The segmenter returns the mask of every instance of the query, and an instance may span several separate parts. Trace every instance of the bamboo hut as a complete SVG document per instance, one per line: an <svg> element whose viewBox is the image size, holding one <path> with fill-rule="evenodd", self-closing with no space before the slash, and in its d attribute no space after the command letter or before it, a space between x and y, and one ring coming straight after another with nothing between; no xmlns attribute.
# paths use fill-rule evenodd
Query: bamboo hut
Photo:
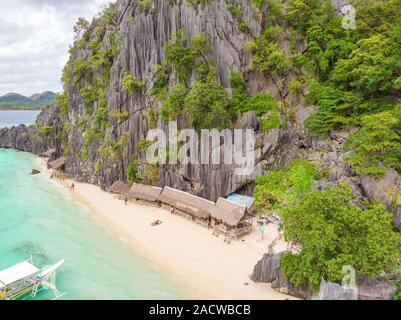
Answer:
<svg viewBox="0 0 401 320"><path fill-rule="evenodd" d="M216 232L222 232L227 236L231 238L237 238L251 231L252 229L252 215L250 215L246 206L243 206L223 198L219 198L215 206L212 207L211 212L212 223L214 228Z"/></svg>
<svg viewBox="0 0 401 320"><path fill-rule="evenodd" d="M163 189L161 188L156 187L147 185L139 184L133 184L128 193L128 198L131 199L138 201L145 202L143 203L148 204L159 205L159 202L160 204L159 198Z"/></svg>
<svg viewBox="0 0 401 320"><path fill-rule="evenodd" d="M39 156L45 158L50 158L52 154L56 152L56 150L54 149L48 149L48 150L40 154Z"/></svg>
<svg viewBox="0 0 401 320"><path fill-rule="evenodd" d="M208 227L210 223L210 209L214 206L214 202L208 200L191 194L168 187L165 187L159 197L160 202L168 206L176 209L176 213L180 214L188 218L196 220L199 223Z"/></svg>
<svg viewBox="0 0 401 320"><path fill-rule="evenodd" d="M66 159L63 157L61 157L56 160L49 162L49 167L55 170L60 171L64 171L65 169Z"/></svg>
<svg viewBox="0 0 401 320"><path fill-rule="evenodd" d="M128 196L128 193L130 189L128 185L125 183L121 181L115 181L112 186L107 189L106 191L117 195L121 197L121 196L126 197Z"/></svg>

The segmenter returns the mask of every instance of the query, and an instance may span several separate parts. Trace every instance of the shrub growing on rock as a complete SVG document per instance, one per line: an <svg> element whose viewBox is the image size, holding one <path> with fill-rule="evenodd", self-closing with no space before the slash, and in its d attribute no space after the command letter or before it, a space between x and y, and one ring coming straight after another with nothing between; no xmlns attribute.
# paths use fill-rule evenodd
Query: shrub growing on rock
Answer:
<svg viewBox="0 0 401 320"><path fill-rule="evenodd" d="M290 241L299 245L300 253L289 253L281 258L280 267L289 281L296 285L306 284L317 290L322 279L332 282L341 282L344 275L342 271L343 266L353 266L358 276L374 277L385 271L392 271L400 267L401 251L401 234L393 230L391 217L382 205L377 203L366 203L366 210L362 210L357 206L349 202L354 198L348 185L342 184L335 188L329 188L321 192L313 192L306 195L294 206L284 209L282 215L286 240Z"/></svg>

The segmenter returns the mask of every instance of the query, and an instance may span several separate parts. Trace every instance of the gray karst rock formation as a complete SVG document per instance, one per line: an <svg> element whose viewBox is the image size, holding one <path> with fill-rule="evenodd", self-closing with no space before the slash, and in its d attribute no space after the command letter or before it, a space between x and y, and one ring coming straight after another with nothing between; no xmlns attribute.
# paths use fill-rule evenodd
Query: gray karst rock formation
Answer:
<svg viewBox="0 0 401 320"><path fill-rule="evenodd" d="M182 0L172 5L163 0L151 1L149 7L142 12L138 12L138 5L136 0L121 0L116 3L116 21L107 23L100 36L102 40L99 45L103 51L112 50L111 36L114 32L119 40L117 44L118 52L111 58L107 72L107 85L104 89L109 128L104 138L92 140L89 146L85 146L86 126L96 115L87 115L85 109L85 99L82 90L91 85L84 79L79 79L77 84L69 83L66 88L69 97L67 118L60 120L59 108L51 107L43 111L39 117L35 128L22 126L15 128L0 130L0 146L32 152L38 154L51 147L57 148L53 158L63 155L67 157L66 173L76 179L107 187L117 180L127 180L127 171L134 154L138 154L137 143L144 139L149 130L152 113L160 111L162 103L148 92L154 84L154 65L161 64L164 58L164 46L178 30L183 29L186 38L191 39L201 33L210 38L209 54L216 67L218 81L230 92L228 79L232 72L239 71L243 74L249 93L268 92L278 97L278 89L270 78L248 68L252 60L250 52L244 49L246 42L261 35L261 27L257 12L249 0L237 1L212 1L207 5L194 5ZM295 158L304 158L323 168L331 169L329 175L317 184L318 190L343 180L350 184L358 204L362 204L365 197L380 200L394 215L394 226L401 230L400 209L392 205L401 181L400 175L391 169L380 182L371 177L356 175L348 164L344 163L343 143L349 132L333 132L325 139L309 137L303 130L303 122L315 109L304 104L299 104L289 95L289 100L296 115L296 123L287 123L282 129L273 129L266 133L260 131L257 117L254 112L245 113L235 122L235 128L254 129L260 151L256 153L254 175L243 177L234 175L235 165L160 165L155 183L159 186L168 186L195 193L212 201L236 191L252 194L255 176L262 175L267 171L285 165ZM119 159L108 157L103 160L99 169L100 149L108 141L117 142L126 134L127 140ZM80 59L91 59L91 47L87 45L71 50L71 61L65 73L72 77L75 62ZM126 71L141 80L145 87L132 96L122 88L122 81ZM227 3L232 3L242 8L242 20L248 25L245 31L239 31L237 19L227 7ZM96 18L89 29L88 42L98 37L101 22ZM185 113L178 117L178 129L190 127ZM109 115L113 113L128 112L129 118L119 121ZM155 126L168 132L168 126L158 117ZM167 85L170 89L178 80L172 74ZM345 1L333 1L336 7L343 5ZM140 161L144 161L145 153L139 152ZM189 82L193 83L195 79L193 72ZM96 76L93 72L88 75L91 79ZM95 72L104 73L104 68ZM46 127L52 132L43 132ZM389 193L390 185L394 191Z"/></svg>
<svg viewBox="0 0 401 320"><path fill-rule="evenodd" d="M175 32L181 29L185 30L185 36L190 39L202 32L211 39L210 54L216 63L218 80L227 88L227 80L233 70L244 72L250 61L250 55L243 50L245 43L253 37L260 35L260 25L254 18L255 11L247 1L243 2L243 17L250 29L246 33L238 32L237 23L232 14L226 7L226 1L213 1L209 6L193 6L182 1L173 6L169 5L164 0L152 1L148 14L136 14L136 1L118 1L118 32L120 39L119 52L110 69L110 84L106 90L107 106L110 111L128 110L131 118L123 123L112 125L111 135L119 136L124 132L129 132L129 139L122 161L109 163L94 177L95 167L98 156L96 143L88 150L89 157L87 165L81 165L82 161L77 156L83 143L82 139L81 128L77 126L73 129L73 136L70 137L72 154L67 164L67 172L75 178L108 186L117 180L126 178L127 169L138 142L146 137L150 108L160 109L160 103L144 91L131 97L121 89L122 76L127 71L150 87L152 82L152 68L164 58L163 47ZM180 166L166 166L160 167L157 185L162 186L167 185L184 190L197 190L197 194L215 201L220 195L227 195L241 187L243 182L233 180L233 167L216 168L209 166L186 165ZM83 104L81 94L70 87L70 119L72 123L79 121L83 113ZM249 73L249 89L253 92L270 89L269 84L256 74ZM188 128L188 122L185 116L178 118L178 128ZM88 53L81 49L75 56L84 58ZM128 24L129 18L134 16L135 24ZM159 121L157 126L166 130L166 126ZM170 86L177 80L172 78ZM243 121L252 121L251 118Z"/></svg>
<svg viewBox="0 0 401 320"><path fill-rule="evenodd" d="M288 282L281 270L279 264L280 259L286 252L286 251L273 255L265 254L261 260L255 265L253 272L250 277L251 280L257 283L271 283L271 287L281 292L285 293L304 299L310 299L313 295L312 291L305 286L301 287L297 287Z"/></svg>
<svg viewBox="0 0 401 320"><path fill-rule="evenodd" d="M136 1L118 1L117 28L120 40L119 53L112 63L110 71L110 82L106 90L107 106L109 112L127 110L130 115L129 120L111 125L110 136L114 140L125 132L129 133L128 143L124 151L123 160L106 162L100 172L96 172L96 163L99 157L98 152L99 145L94 143L89 147L87 160L83 161L79 157L83 142L82 126L77 125L84 114L82 96L75 88L69 86L69 114L72 125L69 136L71 155L67 164L67 173L77 179L97 183L107 187L117 180L126 180L127 171L138 142L145 138L149 127L149 119L151 108L160 111L160 102L143 90L134 96L130 96L120 87L124 73L128 71L143 82L147 89L153 85L152 72L154 65L160 64L164 57L163 47L176 31L183 29L186 37L190 39L201 33L210 38L211 44L209 53L216 65L218 81L229 91L228 78L234 70L243 73L249 93L262 92L270 92L277 95L277 88L270 79L254 71L249 71L247 67L251 62L251 54L243 48L249 40L260 36L261 28L257 14L250 1L231 2L242 7L242 18L248 27L244 32L239 31L236 19L227 7L227 1L213 1L206 5L194 6L184 1L177 1L176 6L169 5L163 0L152 1L148 10L143 13L137 14ZM254 179L233 176L234 167L230 166L168 165L160 167L156 184L160 186L168 185L183 190L191 190L203 197L213 200L244 188L251 191L253 186L247 187ZM264 161L270 156L275 164L283 165L301 154L297 144L303 138L291 128L266 135L256 134L263 142L264 147L261 158L257 159L257 163ZM245 114L236 124L236 128L258 128L257 120L250 114ZM86 48L76 52L72 59L87 58L90 53ZM178 128L185 128L189 127L187 118L183 115L178 118ZM167 131L167 126L159 120L157 126ZM106 48L111 45L106 39L101 45ZM169 84L170 89L177 79L172 77ZM135 20L134 24L130 23L131 17ZM282 141L272 141L277 138ZM193 75L190 82L194 81Z"/></svg>
<svg viewBox="0 0 401 320"><path fill-rule="evenodd" d="M43 110L39 115L36 121L35 125L30 126L20 125L16 127L0 129L0 148L10 148L33 153L38 155L44 152L53 146L58 145L59 144L58 137L58 113L59 109L54 105ZM39 128L45 128L48 127L50 131L48 132L40 132Z"/></svg>
<svg viewBox="0 0 401 320"><path fill-rule="evenodd" d="M358 288L349 286L350 287L344 287L338 284L322 281L320 286L319 295L312 298L312 300L358 300Z"/></svg>
<svg viewBox="0 0 401 320"><path fill-rule="evenodd" d="M214 0L207 4L192 4L182 0L177 0L174 4L165 0L154 0L144 9L139 10L138 0L119 0L116 4L116 17L105 24L99 18L94 20L87 31L85 44L76 43L71 53L70 61L64 72L65 89L68 94L68 103L43 109L34 127L21 126L0 130L0 148L10 148L40 154L51 148L56 149L49 160L54 160L62 156L66 158L66 174L76 180L92 183L107 188L117 180L127 181L129 168L134 156L138 156L138 169L142 174L145 170L145 153L138 149L138 143L144 140L150 129L158 128L168 132L168 125L160 115L163 102L150 93L156 82L154 71L156 65L162 65L165 58L164 46L178 30L183 30L185 37L190 40L202 33L210 39L208 55L216 69L217 82L231 95L229 76L238 70L243 75L249 95L261 92L271 93L275 98L290 105L294 120L266 132L261 131L260 117L253 110L242 114L233 124L233 128L254 130L258 148L255 159L253 174L243 177L234 175L235 165L198 165L166 164L157 167L153 184L161 187L168 186L190 192L213 201L235 192L252 195L255 185L255 178L277 168L281 168L293 160L300 158L310 161L322 171L327 170L328 174L317 183L316 190L322 190L343 180L349 184L355 197L354 202L362 207L367 199L379 200L394 217L393 222L394 228L401 232L401 208L395 204L401 202L401 174L391 168L381 179L357 174L345 160L348 154L344 150L345 139L357 129L351 128L341 131L333 131L323 138L310 136L305 130L304 121L316 111L316 106L307 105L303 99L289 93L282 99L279 87L272 78L250 69L252 54L244 48L247 42L260 36L262 31L261 19L250 0ZM252 281L271 283L273 288L308 300L314 293L307 287L298 288L288 283L278 266L282 253L275 256L265 255L257 265L251 277ZM381 280L358 282L358 299L389 299L394 293L394 282ZM317 299L355 298L355 292L344 290L336 284L322 283L321 296ZM88 71L77 62L95 61L92 46L97 46L100 52L108 52L106 56L97 57L99 67ZM127 72L142 83L133 94L129 94L122 84ZM227 8L227 2L242 8L242 20L248 28L240 30L238 18ZM188 114L182 113L177 116L178 129L190 128ZM170 91L178 82L178 76L173 69L167 80L166 86ZM193 70L186 84L190 87L196 80L196 74ZM342 0L332 0L337 9L347 3ZM90 126L98 122L101 129L92 133ZM109 156L113 148L118 148L119 156ZM81 76L76 78L78 66L84 69ZM93 110L87 110L88 98L93 106ZM104 78L100 85L94 79ZM102 155L102 149L107 151L107 156ZM298 44L302 49L306 44Z"/></svg>

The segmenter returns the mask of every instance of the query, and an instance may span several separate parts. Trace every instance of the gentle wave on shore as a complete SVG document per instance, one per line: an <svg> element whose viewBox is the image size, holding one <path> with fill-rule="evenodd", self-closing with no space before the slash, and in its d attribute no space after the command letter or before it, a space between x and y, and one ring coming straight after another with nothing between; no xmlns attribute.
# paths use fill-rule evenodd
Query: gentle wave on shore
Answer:
<svg viewBox="0 0 401 320"><path fill-rule="evenodd" d="M42 267L55 262L65 257L67 261L58 274L57 283L59 290L68 292L62 299L178 299L182 296L175 287L152 265L141 257L134 255L127 245L96 220L66 197L64 190L49 182L41 176L30 176L30 172L35 165L35 159L32 155L11 150L0 150L0 270L27 259L32 255L34 263ZM38 298L48 298L43 295Z"/></svg>

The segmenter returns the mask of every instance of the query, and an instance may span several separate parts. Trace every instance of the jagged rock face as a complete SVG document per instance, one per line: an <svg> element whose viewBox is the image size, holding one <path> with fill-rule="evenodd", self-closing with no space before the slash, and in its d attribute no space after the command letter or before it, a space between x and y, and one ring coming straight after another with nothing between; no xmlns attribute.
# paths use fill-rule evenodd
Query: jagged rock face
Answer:
<svg viewBox="0 0 401 320"><path fill-rule="evenodd" d="M394 227L399 231L401 231L401 208L394 204L401 203L401 175L394 170L393 169L389 169L384 176L378 179L374 177L364 175L360 177L361 187L365 195L369 198L376 199L385 205L389 212L394 212L394 216L393 223Z"/></svg>
<svg viewBox="0 0 401 320"><path fill-rule="evenodd" d="M137 0L119 0L117 4L117 26L109 27L105 30L106 35L111 33L114 27L118 33L119 43L118 48L119 53L113 60L110 71L109 84L106 89L107 109L109 113L127 110L130 116L128 120L120 122L109 119L110 129L107 138L111 141L117 141L124 133L128 133L128 141L121 159L104 159L100 170L96 167L99 160L99 149L105 141L92 142L84 159L79 156L83 149L84 141L84 132L80 122L86 121L83 100L80 90L72 86L68 88L69 100L69 118L71 125L69 132L69 151L66 172L75 179L101 185L107 187L117 180L127 180L128 167L137 151L136 145L145 138L149 130L150 110L160 111L161 103L148 93L153 84L152 71L155 65L161 63L164 57L164 47L166 43L176 31L183 29L186 38L191 39L201 32L211 39L210 54L216 64L218 81L230 92L228 78L233 71L239 71L244 75L249 93L270 92L278 98L277 88L269 79L254 71L249 71L247 67L251 62L251 54L244 49L246 42L260 35L262 29L257 14L250 0L234 1L242 7L242 18L248 26L247 31L239 31L237 20L227 8L228 1L220 0L211 1L208 5L192 5L182 0L173 5L164 0L152 0L149 8L142 13L137 12ZM295 108L298 124L289 124L283 129L275 129L266 134L259 133L258 119L254 113L245 113L236 123L236 128L249 128L255 130L256 136L262 143L262 147L255 161L255 169L253 175L243 177L234 175L235 166L225 165L218 166L206 165L163 165L159 167L157 185L162 187L166 185L196 194L214 201L235 191L240 191L252 195L255 177L275 168L281 167L296 158L304 158L331 170L329 179L320 183L319 189L345 179L351 186L358 199L357 204L363 204L363 196L358 178L343 161L344 157L341 147L345 137L332 136L325 141L305 137L302 131L302 122L313 112L313 108L300 106ZM126 71L145 84L145 88L133 95L127 94L122 87L122 81ZM86 47L74 53L72 59L88 59L91 50ZM188 128L188 117L184 113L177 118L179 129ZM110 40L105 36L100 46L104 49L111 48ZM159 119L156 127L168 132L167 125ZM97 22L93 22L89 40L94 39ZM178 81L173 74L169 81L169 89ZM145 162L144 153L139 153L139 162ZM344 1L332 1L336 7L341 6ZM189 82L195 81L194 73ZM322 149L328 150L322 155Z"/></svg>
<svg viewBox="0 0 401 320"><path fill-rule="evenodd" d="M270 283L272 288L284 293L285 293L304 299L308 299L312 297L312 291L308 288L304 286L300 287L297 287L288 282L281 270L279 264L280 258L288 252L284 251L279 253L275 255L265 254L261 260L255 265L254 270L251 276L251 280L258 283Z"/></svg>
<svg viewBox="0 0 401 320"><path fill-rule="evenodd" d="M19 125L21 126L9 128L11 129L6 128L0 129L0 147L5 148L11 148L16 149L22 151L33 152L33 143L31 138L34 134L34 129L28 127L24 125Z"/></svg>
<svg viewBox="0 0 401 320"><path fill-rule="evenodd" d="M358 300L358 288L352 286L344 287L338 284L322 281L320 286L319 295L312 298L312 300Z"/></svg>
<svg viewBox="0 0 401 320"><path fill-rule="evenodd" d="M358 300L392 300L393 297L397 290L395 285L396 279L392 279L388 280L384 279L372 279L366 278L360 280L358 284Z"/></svg>
<svg viewBox="0 0 401 320"><path fill-rule="evenodd" d="M275 89L271 83L255 72L248 72L247 67L251 61L251 55L243 49L247 41L260 35L261 27L256 18L256 13L249 0L240 1L244 19L249 29L245 32L238 31L238 21L227 8L227 1L213 1L209 4L194 6L184 1L177 1L177 5L170 5L164 0L152 0L149 10L140 14L136 13L136 1L122 0L117 2L118 12L119 55L114 59L110 72L110 83L106 90L108 112L128 110L130 119L122 123L111 123L110 140L117 140L124 132L128 132L129 140L121 160L106 160L100 171L96 171L96 163L99 158L98 150L101 143L94 143L89 147L87 159L83 160L78 156L82 148L84 141L82 128L77 123L83 118L84 112L83 100L79 90L69 87L69 116L72 126L69 132L69 154L66 168L66 172L76 179L99 184L107 187L117 180L126 180L128 167L135 152L137 143L146 137L149 128L148 124L150 107L160 111L160 103L148 94L145 89L134 95L128 95L122 88L121 82L126 70L142 81L148 90L152 85L152 71L155 64L160 64L164 56L163 49L166 43L176 31L183 29L186 37L191 39L201 32L211 39L210 54L216 64L218 81L228 90L228 78L233 71L241 71L244 75L250 92L268 91L274 93ZM166 185L183 190L194 190L199 195L215 201L220 196L226 196L251 181L253 177L237 178L233 175L234 166L177 165L160 166L157 185L162 186ZM246 127L256 129L258 125L256 117L248 113L239 122L240 129ZM186 115L181 115L178 120L178 129L189 127ZM74 58L84 58L88 56L88 49L80 49ZM168 132L167 126L159 120L158 127ZM176 81L173 77L170 81L170 88ZM102 46L106 48L109 44L104 40ZM135 23L129 23L130 18L134 18ZM195 81L193 76L189 82Z"/></svg>
<svg viewBox="0 0 401 320"><path fill-rule="evenodd" d="M55 147L58 143L57 139L58 133L57 114L58 116L58 107L52 106L44 109L39 115L34 126L30 126L20 125L16 127L0 129L0 148L10 148L22 151L29 152L36 154L39 154L44 152L50 148ZM39 134L38 129L47 126L53 131L43 135ZM60 150L57 151L60 155Z"/></svg>
<svg viewBox="0 0 401 320"><path fill-rule="evenodd" d="M160 111L161 103L147 93L153 84L152 69L155 64L160 64L164 56L163 48L174 32L182 28L189 39L202 32L211 39L210 53L216 65L218 81L229 91L227 79L232 71L242 71L250 93L265 91L275 94L277 90L269 80L258 73L247 69L252 57L243 48L247 41L260 35L261 27L250 0L235 1L242 6L242 17L249 29L244 32L239 31L238 22L225 5L230 1L215 0L206 5L193 6L182 0L171 6L164 0L152 0L149 9L139 15L136 11L137 0L119 0L117 4L117 25L106 28L106 35L116 29L119 37L118 54L113 60L110 70L109 82L105 94L108 112L127 110L130 116L127 121L117 122L109 117L110 131L106 138L116 142L126 131L129 138L121 159L105 159L100 171L96 167L100 157L99 149L105 141L94 141L89 147L87 156L84 160L78 155L82 152L85 138L82 123L88 121L84 108L83 98L79 89L72 86L68 87L69 106L68 154L64 154L67 158L66 173L77 180L98 184L106 188L117 180L127 180L127 171L138 142L146 137L149 127L150 109ZM256 157L254 175L242 177L234 175L234 166L226 165L161 165L156 184L193 192L212 201L238 190L252 196L255 177L264 174L269 170L282 167L295 158L301 158L311 161L320 168L330 169L328 177L317 184L317 190L334 185L342 180L350 184L356 198L355 202L362 207L366 198L381 200L392 211L390 199L382 196L389 189L384 187L380 195L373 191L376 182L367 177L358 177L344 160L346 156L342 149L345 138L349 132L331 133L327 139L311 138L302 132L303 122L315 108L301 105L295 108L297 124L286 124L286 128L270 130L266 135L260 132L256 113L248 112L237 120L235 127L255 130L256 136L261 143L261 148ZM59 139L60 126L57 119L57 109L49 109L40 115L37 126L52 125L55 141L43 141L31 128L21 127L0 131L0 146L40 153L50 146L57 149L55 157L60 156L63 151ZM142 81L146 87L134 95L129 95L123 90L121 82L126 71ZM73 54L72 59L88 59L91 50L83 47ZM385 178L387 187L393 185L393 190L399 190L401 183L399 178ZM184 113L177 118L178 128L188 128L188 117ZM395 208L394 225L401 230L401 214L399 208ZM101 44L102 49L110 48L110 43L105 35ZM96 20L91 27L90 40L94 38L97 25ZM168 132L167 126L159 119L157 126ZM169 88L177 82L173 75L170 79ZM332 1L338 7L345 1ZM144 155L140 153L140 160L144 160Z"/></svg>

